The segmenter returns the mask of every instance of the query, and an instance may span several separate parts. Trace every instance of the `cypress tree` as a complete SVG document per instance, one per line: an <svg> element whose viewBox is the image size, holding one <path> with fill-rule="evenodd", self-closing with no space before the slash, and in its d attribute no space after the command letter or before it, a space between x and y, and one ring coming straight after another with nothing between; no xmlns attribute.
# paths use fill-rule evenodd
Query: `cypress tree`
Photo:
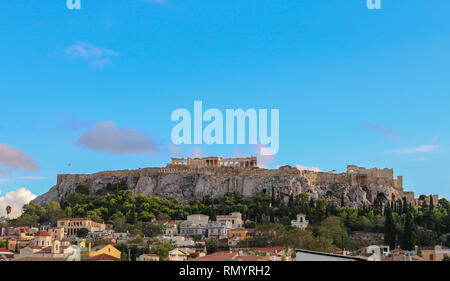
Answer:
<svg viewBox="0 0 450 281"><path fill-rule="evenodd" d="M421 207L422 211L425 211L428 207L426 199L422 201L422 209Z"/></svg>
<svg viewBox="0 0 450 281"><path fill-rule="evenodd" d="M388 206L386 209L386 213L384 229L384 243L390 247L391 249L395 249L396 243L396 232L394 220L393 216L392 211Z"/></svg>
<svg viewBox="0 0 450 281"><path fill-rule="evenodd" d="M434 206L433 197L434 196L430 195L430 210L434 210Z"/></svg>
<svg viewBox="0 0 450 281"><path fill-rule="evenodd" d="M342 193L341 196L341 207L344 207L345 206L344 193Z"/></svg>
<svg viewBox="0 0 450 281"><path fill-rule="evenodd" d="M414 220L411 210L407 214L404 226L403 237L403 243L402 248L405 250L411 251L415 249L414 248L416 243L416 234Z"/></svg>
<svg viewBox="0 0 450 281"><path fill-rule="evenodd" d="M276 206L275 205L275 192L274 187L272 187L271 202L272 207Z"/></svg>
<svg viewBox="0 0 450 281"><path fill-rule="evenodd" d="M407 214L408 212L408 205L406 197L403 197L403 208L402 212L403 214Z"/></svg>

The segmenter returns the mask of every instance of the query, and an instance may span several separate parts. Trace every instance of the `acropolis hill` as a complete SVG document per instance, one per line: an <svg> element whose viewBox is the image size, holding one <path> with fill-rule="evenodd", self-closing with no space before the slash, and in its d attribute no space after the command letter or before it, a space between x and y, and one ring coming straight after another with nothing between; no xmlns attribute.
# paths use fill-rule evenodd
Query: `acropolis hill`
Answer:
<svg viewBox="0 0 450 281"><path fill-rule="evenodd" d="M306 193L315 198L325 198L339 204L343 195L346 204L354 207L372 203L377 198L384 200L398 200L405 197L410 204L417 205L419 201L414 198L414 192L404 192L402 176L394 177L393 169L364 168L348 164L346 172L340 173L302 170L289 166L284 166L277 169L268 169L258 168L257 157L237 158L205 157L207 158L172 158L172 162L163 168L153 167L134 170L107 171L91 174L62 174L57 176L57 184L46 193L36 198L33 202L41 205L53 201L59 201L75 191L78 184L88 185L91 194L104 193L107 189L108 184L113 185L123 184L137 195L139 194L157 196L164 199L173 199L178 198L183 203L188 203L195 199L200 199L206 196L218 198L229 192L237 191L245 197L250 197L258 193L272 194L285 200L291 195ZM434 202L438 202L436 194Z"/></svg>

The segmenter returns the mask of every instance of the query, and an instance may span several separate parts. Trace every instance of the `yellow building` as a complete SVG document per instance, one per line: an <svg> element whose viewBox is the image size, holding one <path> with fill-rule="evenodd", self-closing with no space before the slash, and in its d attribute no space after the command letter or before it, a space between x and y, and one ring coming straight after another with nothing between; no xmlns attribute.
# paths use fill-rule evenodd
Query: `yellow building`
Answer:
<svg viewBox="0 0 450 281"><path fill-rule="evenodd" d="M243 240L247 239L252 238L254 234L254 230L252 229L240 228L236 228L228 231L228 238L230 239L239 240Z"/></svg>
<svg viewBox="0 0 450 281"><path fill-rule="evenodd" d="M121 252L113 246L111 245L104 245L95 247L91 249L91 244L89 244L89 257L97 256L103 254L105 254L116 258L119 259L121 258Z"/></svg>
<svg viewBox="0 0 450 281"><path fill-rule="evenodd" d="M48 232L52 235L53 239L58 240L63 240L63 239L65 236L65 232L64 227L50 227L48 230Z"/></svg>
<svg viewBox="0 0 450 281"><path fill-rule="evenodd" d="M442 261L444 258L449 257L450 257L450 249L446 248L444 248L441 246L435 246L434 249L430 250L422 250L422 257L427 261Z"/></svg>

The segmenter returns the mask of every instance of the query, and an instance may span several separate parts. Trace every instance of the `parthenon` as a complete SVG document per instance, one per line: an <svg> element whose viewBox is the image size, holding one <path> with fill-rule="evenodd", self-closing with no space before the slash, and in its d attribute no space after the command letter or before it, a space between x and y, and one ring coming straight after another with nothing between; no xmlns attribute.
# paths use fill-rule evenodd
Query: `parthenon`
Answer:
<svg viewBox="0 0 450 281"><path fill-rule="evenodd" d="M171 165L181 165L199 168L204 167L223 167L221 166L230 167L240 167L244 168L253 167L257 167L257 158L253 156L244 158L223 158L213 156L215 157L193 158L171 158L172 162Z"/></svg>

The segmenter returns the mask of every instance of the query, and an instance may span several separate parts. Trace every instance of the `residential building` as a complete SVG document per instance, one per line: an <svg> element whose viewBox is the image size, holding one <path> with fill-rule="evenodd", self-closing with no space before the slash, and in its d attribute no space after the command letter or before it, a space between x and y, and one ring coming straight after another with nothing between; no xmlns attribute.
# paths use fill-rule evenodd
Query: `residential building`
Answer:
<svg viewBox="0 0 450 281"><path fill-rule="evenodd" d="M228 238L230 239L243 240L251 238L254 236L254 229L238 228L234 229L232 229L228 231Z"/></svg>
<svg viewBox="0 0 450 281"><path fill-rule="evenodd" d="M50 224L42 224L40 225L39 226L39 230L42 231L48 231L51 226Z"/></svg>
<svg viewBox="0 0 450 281"><path fill-rule="evenodd" d="M230 228L239 228L243 227L243 225L242 214L239 212L232 212L231 214L227 215L219 215L216 217L216 221L218 224L222 224L227 225L231 224Z"/></svg>
<svg viewBox="0 0 450 281"><path fill-rule="evenodd" d="M216 237L220 239L223 238L227 238L228 236L228 232L231 228L232 230L232 225L231 221L225 221L225 220L220 223L218 222L213 223L209 223L206 227L207 237L211 238L212 237Z"/></svg>
<svg viewBox="0 0 450 281"><path fill-rule="evenodd" d="M6 236L7 234L7 227L1 226L0 227L0 236Z"/></svg>
<svg viewBox="0 0 450 281"><path fill-rule="evenodd" d="M113 246L111 245L103 245L92 248L92 250L91 251L91 246L89 243L89 248L88 253L89 257L97 256L102 254L106 254L115 258L120 259L121 257L121 252Z"/></svg>
<svg viewBox="0 0 450 281"><path fill-rule="evenodd" d="M372 261L378 261L387 257L390 255L390 247L387 245L371 245L367 247L366 248L366 255L371 256L367 259L369 259Z"/></svg>
<svg viewBox="0 0 450 281"><path fill-rule="evenodd" d="M433 248L435 249L427 250L422 250L422 257L427 261L442 261L444 258L449 257L450 257L450 249L442 247L443 246L438 245Z"/></svg>
<svg viewBox="0 0 450 281"><path fill-rule="evenodd" d="M99 231L95 231L90 233L89 236L90 237L94 239L100 239L113 238L113 235L114 231L112 230L104 229L106 230Z"/></svg>
<svg viewBox="0 0 450 281"><path fill-rule="evenodd" d="M143 254L138 257L138 261L159 261L160 259L158 255L154 254Z"/></svg>
<svg viewBox="0 0 450 281"><path fill-rule="evenodd" d="M196 225L205 226L208 224L209 220L209 216L201 214L195 214L187 216L187 225Z"/></svg>
<svg viewBox="0 0 450 281"><path fill-rule="evenodd" d="M184 261L188 260L189 255L190 254L183 251L177 248L176 249L169 251L168 257L169 261Z"/></svg>
<svg viewBox="0 0 450 281"><path fill-rule="evenodd" d="M129 234L128 232L124 233L119 233L113 232L115 233L112 233L113 238L117 241L122 240L128 240L128 236Z"/></svg>
<svg viewBox="0 0 450 281"><path fill-rule="evenodd" d="M207 230L206 225L189 224L187 225L181 225L180 228L180 234L183 235L195 236L199 235L199 236L203 237L207 236Z"/></svg>
<svg viewBox="0 0 450 281"><path fill-rule="evenodd" d="M195 244L195 242L191 237L187 236L177 236L169 237L167 235L165 240L175 245L175 247L194 246Z"/></svg>
<svg viewBox="0 0 450 281"><path fill-rule="evenodd" d="M292 260L293 252L295 251L284 246L275 246L271 247L267 247L253 248L246 250L249 253L255 254L259 256L263 256L270 257L272 260L277 261L290 261Z"/></svg>
<svg viewBox="0 0 450 281"><path fill-rule="evenodd" d="M62 218L64 219L59 219L57 222L57 227L63 227L65 230L65 235L71 237L76 236L78 231L79 230L83 228L87 228L89 232L102 231L106 229L106 225L102 223L98 223L93 221L89 218Z"/></svg>
<svg viewBox="0 0 450 281"><path fill-rule="evenodd" d="M13 260L14 258L14 253L10 251L9 250L4 248L0 248L0 260L7 261Z"/></svg>
<svg viewBox="0 0 450 281"><path fill-rule="evenodd" d="M51 234L53 239L58 240L62 240L65 236L65 231L64 227L50 227L47 232Z"/></svg>
<svg viewBox="0 0 450 281"><path fill-rule="evenodd" d="M34 242L34 246L47 247L51 247L53 241L52 234L46 231L40 231L35 234Z"/></svg>
<svg viewBox="0 0 450 281"><path fill-rule="evenodd" d="M200 257L188 260L190 261L271 261L272 259L268 257L243 255L243 252L229 251L221 251L223 252L218 252L208 255L201 257Z"/></svg>
<svg viewBox="0 0 450 281"><path fill-rule="evenodd" d="M163 227L163 231L164 235L169 236L174 236L178 235L178 224L174 221L162 221L158 223L161 223Z"/></svg>
<svg viewBox="0 0 450 281"><path fill-rule="evenodd" d="M104 253L97 255L88 257L88 258L83 259L83 261L121 261L121 259L114 256L109 255Z"/></svg>
<svg viewBox="0 0 450 281"><path fill-rule="evenodd" d="M308 227L309 222L306 218L306 215L301 213L299 213L298 215L297 213L296 220L291 220L291 225L302 229L306 229L307 225Z"/></svg>

